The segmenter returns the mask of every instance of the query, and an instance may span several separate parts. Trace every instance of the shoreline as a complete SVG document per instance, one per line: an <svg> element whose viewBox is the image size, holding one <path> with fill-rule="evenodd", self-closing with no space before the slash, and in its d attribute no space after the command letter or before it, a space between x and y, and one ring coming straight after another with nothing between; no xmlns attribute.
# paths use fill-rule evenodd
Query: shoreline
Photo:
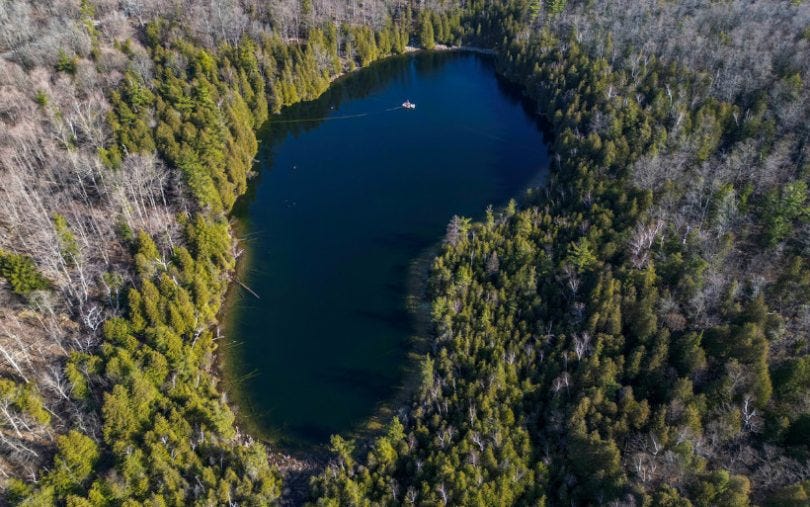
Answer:
<svg viewBox="0 0 810 507"><path fill-rule="evenodd" d="M234 426L239 439L254 439L265 445L269 462L277 467L283 481L282 494L279 499L280 505L299 505L307 498L309 478L321 472L327 465L329 458L328 445L295 447L279 444L280 437L258 424L239 386L241 378L233 371L231 349L238 342L226 333L234 304L245 290L245 297L254 297L240 281L248 268L251 255L249 247L242 247L239 235L245 225L234 212L235 206L229 213L229 229L235 261L234 269L227 272L227 287L223 294L216 327L220 342L215 359L215 367L221 389L235 418ZM367 418L359 422L356 427L347 432L346 437L368 441L383 430L388 421L403 407L418 386L416 382L425 353L429 350L430 334L430 307L427 295L429 276L433 261L441 245L440 240L414 259L408 273L407 288L403 303L414 322L414 334L408 338L406 357L402 367L402 379L391 399L380 401ZM437 44L431 50L407 45L403 53L390 55L377 59L366 66L344 71L332 77L324 93L337 81L386 60L424 52L466 52L494 56L496 51L470 46L450 46ZM267 127L279 113L272 113L264 125L255 130L257 134ZM237 204L248 195L247 191L237 199Z"/></svg>
<svg viewBox="0 0 810 507"><path fill-rule="evenodd" d="M473 46L450 46L442 44L435 44L433 48L429 49L421 48L414 46L406 46L404 54L407 54L417 52L444 52L449 51L464 52L468 52L485 55L494 56L498 54L495 50Z"/></svg>

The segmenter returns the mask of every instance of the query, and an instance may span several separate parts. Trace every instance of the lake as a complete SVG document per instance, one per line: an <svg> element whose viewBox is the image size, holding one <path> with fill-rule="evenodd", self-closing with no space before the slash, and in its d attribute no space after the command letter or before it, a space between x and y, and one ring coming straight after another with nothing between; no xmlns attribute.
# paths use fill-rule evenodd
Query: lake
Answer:
<svg viewBox="0 0 810 507"><path fill-rule="evenodd" d="M442 240L448 221L456 214L480 219L488 205L501 206L531 185L542 181L548 169L548 156L541 131L531 106L516 91L497 77L491 58L471 53L424 53L388 59L340 79L319 99L287 108L262 130L256 177L233 213L244 253L238 279L259 297L235 285L230 298L225 326L224 369L230 397L239 408L240 416L264 436L290 446L324 444L332 433L346 433L363 425L384 402L392 400L403 381L416 324L406 305L412 264ZM400 107L406 99L417 105L413 111Z"/></svg>

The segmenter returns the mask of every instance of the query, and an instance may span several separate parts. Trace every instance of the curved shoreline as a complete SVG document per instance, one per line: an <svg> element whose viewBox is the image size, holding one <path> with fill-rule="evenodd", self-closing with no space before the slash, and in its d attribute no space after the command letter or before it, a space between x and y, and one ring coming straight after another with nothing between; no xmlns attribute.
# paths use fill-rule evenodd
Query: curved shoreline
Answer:
<svg viewBox="0 0 810 507"><path fill-rule="evenodd" d="M223 296L222 305L217 317L218 328L228 328L227 324L235 300L244 289L237 282L245 272L250 254L250 248L240 248L239 231L243 226L236 212L250 192L246 191L243 195L239 196L235 205L229 214L230 232L234 252L238 252L235 256L235 269L228 273L228 287ZM267 429L259 427L250 415L249 403L238 395L240 389L222 388L227 397L229 405L237 418L237 429L244 429L250 436L264 442L268 447L276 448L279 444L272 434L268 434ZM369 67L392 59L405 57L417 53L467 52L490 56L497 55L494 50L472 46L450 46L437 44L431 50L407 45L403 53L385 56L374 61L364 67L358 67L352 70L345 70L331 79L329 87L321 94L325 93L338 81L355 74ZM224 339L227 346L217 351L216 367L223 386L238 385L240 381L228 366L227 349L236 342L225 335ZM374 410L367 419L359 423L357 428L349 433L361 435L375 428L383 414L390 415L389 408L382 407ZM264 131L280 113L274 113L268 119L266 123L256 130L257 133ZM303 455L309 457L314 449L310 448ZM298 454L297 449L289 449L293 454ZM430 248L428 252L435 252L435 246ZM412 297L409 292L406 296L406 301ZM303 102L298 102L286 107L290 107ZM255 183L249 180L249 187Z"/></svg>
<svg viewBox="0 0 810 507"><path fill-rule="evenodd" d="M449 46L441 44L436 44L432 49L426 49L413 46L406 46L404 54L416 52L443 52L447 51L468 52L493 56L497 55L496 51L492 49L483 48L475 46Z"/></svg>
<svg viewBox="0 0 810 507"><path fill-rule="evenodd" d="M246 377L239 377L234 369L234 358L229 356L236 341L225 334L217 352L216 365L221 381L222 389L236 418L235 426L241 435L261 441L267 447L270 461L277 466L284 478L282 503L295 504L305 498L308 478L322 470L328 460L329 454L325 445L296 447L280 444L281 435L270 431L257 422L256 415L239 384ZM393 387L394 393L391 398L380 401L370 414L346 434L352 438L367 440L378 434L399 409L405 408L408 400L418 386L417 376L430 340L430 306L427 297L427 283L433 261L442 239L413 260L408 271L407 290L403 303L414 323L414 334L408 338L406 356L403 362L401 381ZM230 215L230 232L234 252L242 248L241 255L236 255L235 269L228 273L228 285L218 317L218 328L229 328L229 319L233 318L233 306L242 293L241 280L250 266L251 250L239 236L245 232L244 224L238 215L239 203L249 196L249 191L240 197ZM494 51L481 48L438 46L431 50L408 47L403 54L390 56L374 61L370 65L341 73L331 80L330 89L336 81L389 59L398 58L419 52L467 52L494 56ZM261 132L274 122L275 114L256 132ZM246 293L245 297L255 297Z"/></svg>

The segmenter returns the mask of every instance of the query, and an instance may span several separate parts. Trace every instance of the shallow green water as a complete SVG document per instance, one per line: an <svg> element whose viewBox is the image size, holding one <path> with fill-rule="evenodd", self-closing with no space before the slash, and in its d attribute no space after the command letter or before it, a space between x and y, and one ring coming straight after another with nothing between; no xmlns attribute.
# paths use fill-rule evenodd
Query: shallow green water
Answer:
<svg viewBox="0 0 810 507"><path fill-rule="evenodd" d="M326 443L330 434L349 431L368 418L380 403L390 399L401 382L414 322L405 307L409 265L442 237L453 214L480 217L488 204L501 205L544 176L548 163L542 135L529 107L516 92L497 79L490 59L472 54L420 54L387 60L338 81L321 99L286 109L263 133L256 181L235 212L247 253L240 279L260 296L259 300L240 288L229 309L227 368L231 392L242 412L264 433L293 445ZM415 111L398 107L406 98L417 104Z"/></svg>

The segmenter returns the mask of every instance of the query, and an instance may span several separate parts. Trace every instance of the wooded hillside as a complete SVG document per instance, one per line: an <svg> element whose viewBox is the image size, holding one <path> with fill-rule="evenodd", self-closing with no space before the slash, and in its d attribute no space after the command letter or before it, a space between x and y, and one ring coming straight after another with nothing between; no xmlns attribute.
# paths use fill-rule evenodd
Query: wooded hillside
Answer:
<svg viewBox="0 0 810 507"><path fill-rule="evenodd" d="M434 263L431 286L435 343L423 366L419 393L373 444L332 439L337 458L313 484L313 501L320 505L434 504L465 505L806 505L810 500L808 334L808 109L810 9L802 2L568 2L477 2L464 20L470 41L498 49L500 72L524 87L552 128L554 160L552 181L502 210L490 210L482 224L458 217L449 224L443 250Z"/></svg>
<svg viewBox="0 0 810 507"><path fill-rule="evenodd" d="M406 2L105 0L9 1L0 4L0 430L0 479L5 503L24 505L262 505L278 502L284 487L265 447L239 432L216 374L217 316L237 251L227 214L246 189L257 147L255 130L283 106L319 96L337 75L413 46L472 45L496 50L499 73L522 86L550 125L554 158L551 181L477 223L458 216L451 222L429 282L435 335L415 393L380 437L367 441L332 440L333 460L312 483L311 502L322 505L436 504L799 505L810 503L810 377L809 154L810 7L806 2L761 0L719 2L533 1Z"/></svg>

